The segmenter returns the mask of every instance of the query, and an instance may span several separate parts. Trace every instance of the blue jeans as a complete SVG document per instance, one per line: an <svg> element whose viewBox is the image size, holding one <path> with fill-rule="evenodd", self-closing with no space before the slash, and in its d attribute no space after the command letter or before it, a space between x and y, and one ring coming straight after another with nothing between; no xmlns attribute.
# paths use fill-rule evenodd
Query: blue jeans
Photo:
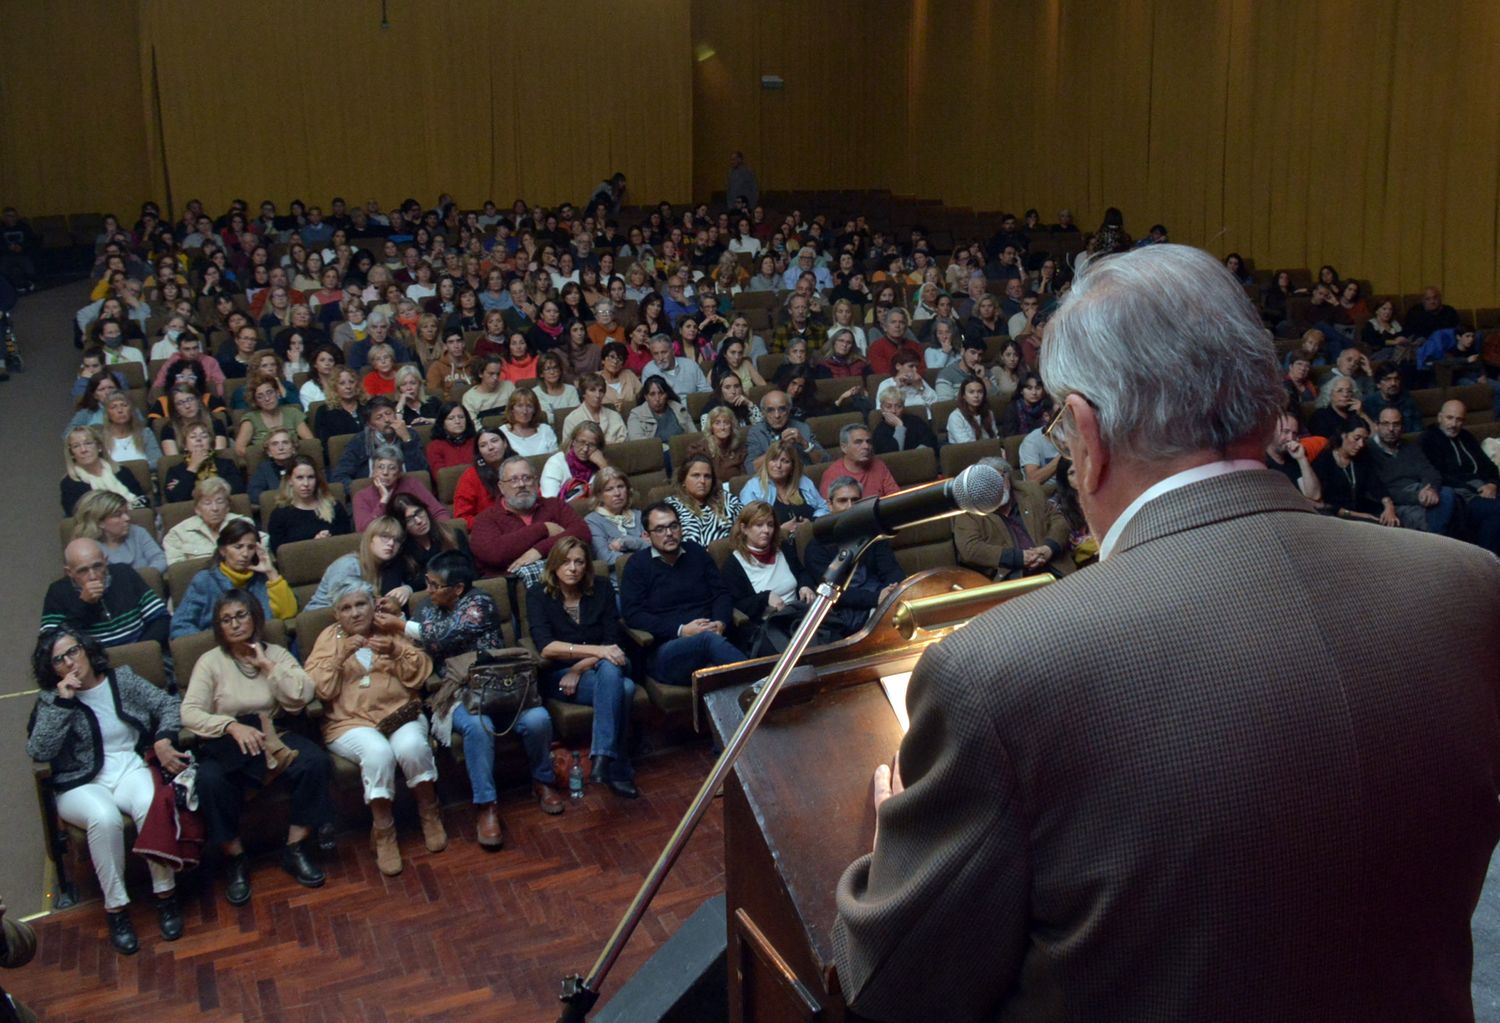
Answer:
<svg viewBox="0 0 1500 1023"><path fill-rule="evenodd" d="M624 752L630 724L630 713L635 684L613 663L601 660L597 665L581 674L573 696L563 696L557 687L568 669L560 668L543 672L539 680L544 694L549 698L592 707L594 711L591 756L605 758L603 766L604 780L631 780L635 773Z"/></svg>
<svg viewBox="0 0 1500 1023"><path fill-rule="evenodd" d="M475 805L494 802L497 797L494 776L494 738L486 729L481 719L469 714L461 702L455 705L453 716L453 729L463 735L465 765L468 771ZM523 712L514 729L525 749L533 781L551 785L556 782L550 751L552 732L550 717L543 707L535 707Z"/></svg>
<svg viewBox="0 0 1500 1023"><path fill-rule="evenodd" d="M1500 498L1483 498L1475 496L1467 499L1465 509L1469 524L1474 533L1474 542L1496 554L1500 554Z"/></svg>
<svg viewBox="0 0 1500 1023"><path fill-rule="evenodd" d="M1437 505L1425 509L1427 532L1446 535L1457 511L1457 499L1452 487L1437 486L1440 499Z"/></svg>
<svg viewBox="0 0 1500 1023"><path fill-rule="evenodd" d="M697 669L745 660L747 656L727 640L714 632L703 632L694 636L674 639L653 649L649 661L651 673L659 682L676 685L691 685L693 672Z"/></svg>

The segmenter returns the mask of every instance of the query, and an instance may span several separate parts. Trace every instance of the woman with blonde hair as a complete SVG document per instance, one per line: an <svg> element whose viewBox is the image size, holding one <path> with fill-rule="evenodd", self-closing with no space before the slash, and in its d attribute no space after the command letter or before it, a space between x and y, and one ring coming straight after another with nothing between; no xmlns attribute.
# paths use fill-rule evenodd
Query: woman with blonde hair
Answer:
<svg viewBox="0 0 1500 1023"><path fill-rule="evenodd" d="M117 390L104 402L104 417L99 427L100 434L108 447L110 456L116 463L128 461L145 461L154 473L162 455L161 448L153 431L146 429L141 416L127 395Z"/></svg>
<svg viewBox="0 0 1500 1023"><path fill-rule="evenodd" d="M815 484L804 474L800 450L796 445L786 444L778 439L769 445L756 475L746 482L740 493L740 501L745 507L754 502L764 502L771 506L778 522L790 536L802 523L828 514L828 506Z"/></svg>
<svg viewBox="0 0 1500 1023"><path fill-rule="evenodd" d="M340 365L333 374L333 392L327 395L326 403L318 412L316 418L316 435L327 449L329 437L357 433L364 429L363 416L368 397L364 392L358 373L346 365Z"/></svg>
<svg viewBox="0 0 1500 1023"><path fill-rule="evenodd" d="M284 543L348 534L354 530L348 511L333 496L315 460L305 455L294 455L288 469L282 476L268 524L271 551L274 555Z"/></svg>
<svg viewBox="0 0 1500 1023"><path fill-rule="evenodd" d="M421 372L415 365L403 365L396 373L394 392L398 412L409 427L434 425L441 403L436 399L428 396L425 381Z"/></svg>
<svg viewBox="0 0 1500 1023"><path fill-rule="evenodd" d="M421 315L417 321L412 344L414 351L422 365L428 365L441 354L441 324L438 316L429 312Z"/></svg>
<svg viewBox="0 0 1500 1023"><path fill-rule="evenodd" d="M369 349L367 355L369 369L363 377L362 383L365 393L371 397L382 395L394 395L396 388L396 356L393 348L387 344L382 343L372 345Z"/></svg>
<svg viewBox="0 0 1500 1023"><path fill-rule="evenodd" d="M617 467L605 467L595 474L591 482L591 490L594 507L585 517L585 523L589 526L594 557L611 566L628 553L649 547L640 510L631 507L632 485L628 475Z"/></svg>
<svg viewBox="0 0 1500 1023"><path fill-rule="evenodd" d="M109 455L101 438L93 427L79 426L69 430L64 438L64 456L66 472L60 486L62 504L65 515L71 515L78 501L90 491L103 490L115 493L126 499L132 508L147 507L150 501L133 473L119 470Z"/></svg>
<svg viewBox="0 0 1500 1023"><path fill-rule="evenodd" d="M562 497L565 501L590 496L590 483L596 471L608 467L603 430L597 423L585 420L577 424L568 436L566 446L549 458L542 468L539 480L539 489L542 497Z"/></svg>
<svg viewBox="0 0 1500 1023"><path fill-rule="evenodd" d="M732 409L727 406L719 406L707 414L702 440L692 446L689 453L702 453L711 460L717 478L727 480L742 473L747 454L746 435Z"/></svg>
<svg viewBox="0 0 1500 1023"><path fill-rule="evenodd" d="M75 510L72 537L94 540L100 544L111 564L125 564L137 570L151 568L164 574L168 567L164 552L149 531L133 522L128 501L117 493L99 490L88 493L79 501Z"/></svg>
<svg viewBox="0 0 1500 1023"><path fill-rule="evenodd" d="M401 550L405 539L405 529L398 520L390 516L382 516L372 521L362 532L359 549L335 559L326 569L317 589L307 603L308 610L332 606L334 594L349 581L362 580L373 587L376 593L405 608L414 589L407 583Z"/></svg>

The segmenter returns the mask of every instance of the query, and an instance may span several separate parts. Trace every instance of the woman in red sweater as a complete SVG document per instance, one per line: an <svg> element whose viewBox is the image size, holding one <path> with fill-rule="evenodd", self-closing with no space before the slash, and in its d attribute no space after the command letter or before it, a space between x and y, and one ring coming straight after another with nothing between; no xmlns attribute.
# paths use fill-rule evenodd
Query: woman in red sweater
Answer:
<svg viewBox="0 0 1500 1023"><path fill-rule="evenodd" d="M503 434L498 429L484 428L479 431L475 440L476 456L473 463L460 478L455 491L453 504L455 516L462 519L471 528L476 517L498 499L499 466L509 454L509 445Z"/></svg>
<svg viewBox="0 0 1500 1023"><path fill-rule="evenodd" d="M466 409L459 403L445 403L440 406L432 438L427 445L425 451L429 467L435 479L438 472L450 466L473 464L476 455L475 444L476 431Z"/></svg>

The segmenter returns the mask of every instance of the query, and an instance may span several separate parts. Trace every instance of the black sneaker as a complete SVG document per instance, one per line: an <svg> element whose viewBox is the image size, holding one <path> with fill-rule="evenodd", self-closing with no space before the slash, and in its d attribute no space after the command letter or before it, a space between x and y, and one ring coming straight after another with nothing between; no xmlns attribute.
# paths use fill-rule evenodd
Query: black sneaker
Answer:
<svg viewBox="0 0 1500 1023"><path fill-rule="evenodd" d="M122 955L133 955L139 950L139 943L128 913L128 909L106 912L111 945Z"/></svg>
<svg viewBox="0 0 1500 1023"><path fill-rule="evenodd" d="M305 842L289 843L284 848L282 854L282 868L303 886L310 888L320 888L325 882L325 875L313 862L307 851Z"/></svg>
<svg viewBox="0 0 1500 1023"><path fill-rule="evenodd" d="M180 908L174 892L156 900L160 934L165 941L174 941L181 937L184 931L184 924Z"/></svg>
<svg viewBox="0 0 1500 1023"><path fill-rule="evenodd" d="M251 885L249 875L248 859L245 853L230 857L226 865L226 882L225 895L228 902L232 905L239 906L247 903L251 896Z"/></svg>

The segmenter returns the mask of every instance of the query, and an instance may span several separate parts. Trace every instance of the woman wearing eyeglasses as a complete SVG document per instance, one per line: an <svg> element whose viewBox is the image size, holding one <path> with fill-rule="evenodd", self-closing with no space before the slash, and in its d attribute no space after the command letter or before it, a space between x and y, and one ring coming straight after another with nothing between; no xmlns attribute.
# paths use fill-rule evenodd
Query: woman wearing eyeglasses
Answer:
<svg viewBox="0 0 1500 1023"><path fill-rule="evenodd" d="M183 725L200 737L196 789L207 842L226 853L225 898L233 905L243 905L251 896L249 865L240 837L240 817L246 789L262 789L283 777L291 789L289 824L281 865L302 886L315 888L324 884L324 875L311 859L308 838L333 820L331 759L321 746L298 733L279 730L274 719L280 712L298 713L314 698L314 682L287 649L264 642L265 614L257 597L238 587L224 592L212 605L211 620L216 646L196 661L182 705Z"/></svg>
<svg viewBox="0 0 1500 1023"><path fill-rule="evenodd" d="M123 955L133 954L140 946L128 914L122 812L130 815L139 831L144 825L155 794L155 782L143 755L150 748L163 768L174 775L187 764L174 746L180 727L178 700L125 666L112 667L108 655L96 639L68 624L43 630L34 650L31 667L40 691L28 726L27 753L34 761L49 763L58 816L87 832L89 852L103 896L111 943ZM171 942L182 935L183 923L175 895L175 877L170 867L148 858L162 938Z"/></svg>

